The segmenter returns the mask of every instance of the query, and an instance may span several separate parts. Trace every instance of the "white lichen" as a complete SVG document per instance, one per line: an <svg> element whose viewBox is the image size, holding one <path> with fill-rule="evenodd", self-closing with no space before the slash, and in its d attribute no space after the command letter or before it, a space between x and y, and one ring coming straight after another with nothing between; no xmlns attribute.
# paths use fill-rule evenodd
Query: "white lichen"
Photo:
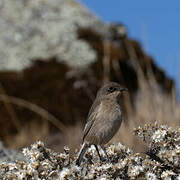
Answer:
<svg viewBox="0 0 180 180"><path fill-rule="evenodd" d="M152 136L152 140L156 142L154 143L159 142L163 141L163 140L166 135L166 131L164 130L158 129L158 130L154 132Z"/></svg>
<svg viewBox="0 0 180 180"><path fill-rule="evenodd" d="M83 179L87 180L100 179L146 179L150 180L163 179L167 180L174 179L180 180L180 150L178 142L176 141L180 136L180 131L166 126L160 126L156 124L154 125L146 125L142 128L139 127L135 132L138 135L145 137L147 136L152 137L149 144L148 155L143 159L140 154L136 153L119 143L110 145L106 147L109 160L108 160L101 149L100 152L105 161L100 161L96 150L93 145L88 149L84 156L81 166L77 166L75 162L77 158L77 153L74 157L70 157L69 153L70 149L68 147L64 147L64 152L60 153L56 153L51 150L46 148L43 143L39 141L35 143L29 148L24 148L23 153L26 157L28 161L6 162L0 163L0 168L1 172L0 177L2 179L45 179L49 180L54 179Z"/></svg>

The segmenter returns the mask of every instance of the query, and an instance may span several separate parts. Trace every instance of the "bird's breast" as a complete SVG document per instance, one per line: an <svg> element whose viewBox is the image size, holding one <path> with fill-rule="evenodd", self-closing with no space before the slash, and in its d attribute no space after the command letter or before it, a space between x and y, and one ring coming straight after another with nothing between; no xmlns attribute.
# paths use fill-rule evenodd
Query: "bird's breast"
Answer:
<svg viewBox="0 0 180 180"><path fill-rule="evenodd" d="M122 120L122 115L120 106L114 100L114 102L106 100L107 101L103 100L99 106L96 116L96 120L94 123L94 127L92 127L92 133L96 143L99 144L106 144L115 134L118 130L121 124ZM97 129L96 130L96 131L93 130Z"/></svg>
<svg viewBox="0 0 180 180"><path fill-rule="evenodd" d="M91 121L89 122L93 122L89 131L85 138L86 141L92 144L101 144L99 145L106 144L111 139L118 130L121 124L122 120L122 115L120 106L115 100L113 101L109 99L103 99L96 109L94 113L93 112L89 118L93 119L95 121Z"/></svg>
<svg viewBox="0 0 180 180"><path fill-rule="evenodd" d="M95 118L100 119L104 121L109 124L110 123L118 123L115 121L121 121L122 117L121 119L122 113L121 108L119 104L114 100L114 101L107 99L108 100L103 100L100 105L97 113L97 117Z"/></svg>

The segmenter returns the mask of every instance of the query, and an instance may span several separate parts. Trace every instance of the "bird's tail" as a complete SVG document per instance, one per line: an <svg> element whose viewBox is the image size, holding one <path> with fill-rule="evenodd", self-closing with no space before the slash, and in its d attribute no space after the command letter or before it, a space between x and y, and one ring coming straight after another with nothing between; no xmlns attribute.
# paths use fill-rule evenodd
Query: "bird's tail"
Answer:
<svg viewBox="0 0 180 180"><path fill-rule="evenodd" d="M84 142L79 152L78 157L76 161L76 165L80 166L81 162L83 158L84 154L86 151L88 147L88 144L85 142Z"/></svg>

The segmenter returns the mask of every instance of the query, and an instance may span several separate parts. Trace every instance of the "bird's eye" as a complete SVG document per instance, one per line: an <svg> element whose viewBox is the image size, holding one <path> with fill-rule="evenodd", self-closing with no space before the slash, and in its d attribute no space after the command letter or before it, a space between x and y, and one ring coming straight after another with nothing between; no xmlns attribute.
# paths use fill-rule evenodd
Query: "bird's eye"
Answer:
<svg viewBox="0 0 180 180"><path fill-rule="evenodd" d="M116 88L114 87L109 87L108 92L112 93L112 92L116 91Z"/></svg>

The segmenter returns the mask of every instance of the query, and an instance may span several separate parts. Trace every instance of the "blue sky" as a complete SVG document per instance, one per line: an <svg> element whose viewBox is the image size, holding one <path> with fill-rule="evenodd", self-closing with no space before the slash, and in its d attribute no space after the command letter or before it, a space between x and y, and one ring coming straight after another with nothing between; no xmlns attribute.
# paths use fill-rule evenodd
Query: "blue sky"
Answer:
<svg viewBox="0 0 180 180"><path fill-rule="evenodd" d="M127 27L128 31L128 35L132 38L138 40L142 45L144 49L147 53L153 57L157 64L165 70L169 76L176 80L177 85L180 96L180 40L180 0L172 0L174 1L166 0L150 0L152 1L138 0L139 1L131 0L78 0L85 5L101 19L106 22L121 22Z"/></svg>

